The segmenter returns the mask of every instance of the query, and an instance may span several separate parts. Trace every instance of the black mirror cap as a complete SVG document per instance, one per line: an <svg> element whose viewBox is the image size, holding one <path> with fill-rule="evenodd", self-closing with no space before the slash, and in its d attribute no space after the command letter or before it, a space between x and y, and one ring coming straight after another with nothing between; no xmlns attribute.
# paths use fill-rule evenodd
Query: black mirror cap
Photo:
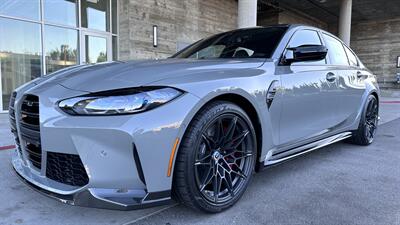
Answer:
<svg viewBox="0 0 400 225"><path fill-rule="evenodd" d="M328 50L325 46L321 45L304 45L300 46L286 49L293 52L293 58L285 58L284 60L285 64L290 64L294 62L316 61L317 61L325 59L327 54Z"/></svg>

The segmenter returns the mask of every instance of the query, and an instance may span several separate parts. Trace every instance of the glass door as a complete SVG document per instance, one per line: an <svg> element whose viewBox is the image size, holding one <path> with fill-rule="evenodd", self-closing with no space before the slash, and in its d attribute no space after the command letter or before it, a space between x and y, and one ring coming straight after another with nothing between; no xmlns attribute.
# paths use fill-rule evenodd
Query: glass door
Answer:
<svg viewBox="0 0 400 225"><path fill-rule="evenodd" d="M93 32L82 31L81 36L81 50L80 59L82 64L88 64L99 63L103 62L112 61L112 51L111 36L104 34L100 34Z"/></svg>

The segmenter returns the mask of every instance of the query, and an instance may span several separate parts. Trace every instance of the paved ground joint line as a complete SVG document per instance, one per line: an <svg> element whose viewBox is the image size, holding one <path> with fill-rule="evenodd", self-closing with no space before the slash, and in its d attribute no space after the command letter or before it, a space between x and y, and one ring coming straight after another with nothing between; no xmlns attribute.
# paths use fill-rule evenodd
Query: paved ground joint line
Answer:
<svg viewBox="0 0 400 225"><path fill-rule="evenodd" d="M178 203L174 203L176 204L171 205L156 211L148 214L136 219L126 223L122 224L123 225L131 225L135 223L148 218L154 215L156 215L166 210L174 207L180 204Z"/></svg>
<svg viewBox="0 0 400 225"><path fill-rule="evenodd" d="M400 104L400 101L380 101L380 103L387 104Z"/></svg>

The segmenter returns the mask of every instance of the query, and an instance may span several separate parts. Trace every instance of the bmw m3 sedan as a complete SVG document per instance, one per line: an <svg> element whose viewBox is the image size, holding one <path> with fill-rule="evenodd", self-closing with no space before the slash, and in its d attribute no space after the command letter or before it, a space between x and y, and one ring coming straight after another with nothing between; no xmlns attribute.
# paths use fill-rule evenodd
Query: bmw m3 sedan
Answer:
<svg viewBox="0 0 400 225"><path fill-rule="evenodd" d="M344 139L359 146L372 144L377 129L379 93L376 77L366 68L353 51L335 36L325 31L312 27L300 25L280 25L276 26L241 29L223 33L198 41L165 60L116 62L71 67L37 79L16 89L11 98L9 110L11 129L15 137L16 147L12 161L13 167L19 177L31 187L51 197L72 205L125 210L164 204L174 199L190 207L207 212L220 212L235 204L245 192L253 173L261 169L293 158Z"/></svg>

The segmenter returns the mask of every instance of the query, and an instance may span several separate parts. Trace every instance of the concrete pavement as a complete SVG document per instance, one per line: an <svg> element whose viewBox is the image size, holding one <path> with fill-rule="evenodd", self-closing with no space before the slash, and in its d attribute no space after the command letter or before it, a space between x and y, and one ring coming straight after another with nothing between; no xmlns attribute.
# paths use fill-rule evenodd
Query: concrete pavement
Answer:
<svg viewBox="0 0 400 225"><path fill-rule="evenodd" d="M210 215L193 211L181 205L171 205L149 209L124 212L76 207L63 204L48 198L32 190L20 182L13 172L9 163L10 151L0 151L0 191L0 221L0 225L17 224L35 224L39 225L62 224L153 224L168 225L205 224L330 224L338 225L345 224L375 225L380 224L400 224L400 149L400 118L380 126L376 140L371 146L365 147L342 143L334 144L291 161L271 168L256 174L243 198L235 206L223 213Z"/></svg>
<svg viewBox="0 0 400 225"><path fill-rule="evenodd" d="M226 225L241 224L331 224L339 225L344 224L358 224L362 225L377 224L400 224L400 153L400 135L400 118L381 126L375 143L368 147L355 146L343 143L336 144L264 171L255 175L254 179L246 193L236 206L223 213L215 215L200 215L181 206L175 207L141 221L139 224L171 224L175 225L192 224L222 224Z"/></svg>

